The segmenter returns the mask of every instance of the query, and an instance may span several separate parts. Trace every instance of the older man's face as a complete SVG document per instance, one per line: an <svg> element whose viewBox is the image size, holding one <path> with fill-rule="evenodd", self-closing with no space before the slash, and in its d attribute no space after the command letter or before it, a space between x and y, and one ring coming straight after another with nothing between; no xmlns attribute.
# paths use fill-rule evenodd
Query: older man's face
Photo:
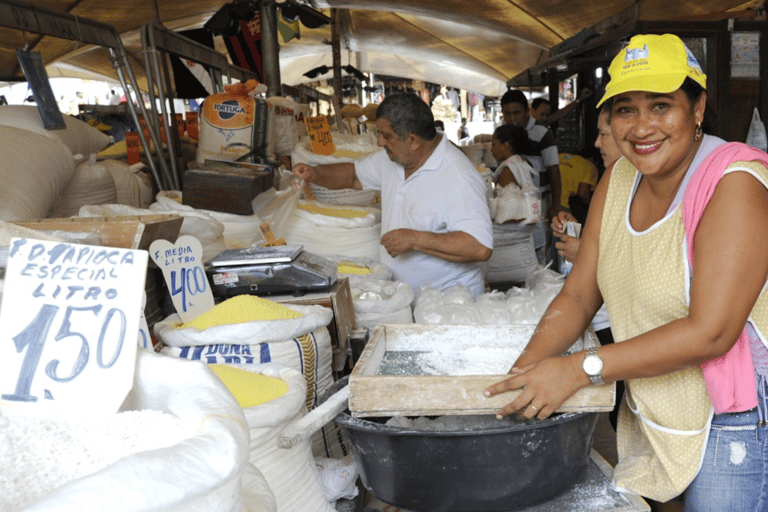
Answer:
<svg viewBox="0 0 768 512"><path fill-rule="evenodd" d="M376 122L378 132L377 145L384 148L387 154L392 161L408 169L414 158L414 153L409 143L410 136L401 139L392 129L390 122L386 119L380 117Z"/></svg>

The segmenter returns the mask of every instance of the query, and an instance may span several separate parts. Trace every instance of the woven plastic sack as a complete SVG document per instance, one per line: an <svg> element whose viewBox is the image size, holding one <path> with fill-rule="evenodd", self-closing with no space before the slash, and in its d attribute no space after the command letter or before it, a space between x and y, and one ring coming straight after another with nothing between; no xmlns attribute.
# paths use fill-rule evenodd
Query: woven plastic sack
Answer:
<svg viewBox="0 0 768 512"><path fill-rule="evenodd" d="M251 439L249 460L264 475L274 494L279 512L333 512L334 508L324 499L322 489L313 468L313 456L308 439L289 449L277 448L277 438L286 428L306 414L304 399L306 392L306 384L300 372L279 364L272 363L255 366L247 365L238 367L247 371L283 380L289 387L285 395L260 405L244 409Z"/></svg>
<svg viewBox="0 0 768 512"><path fill-rule="evenodd" d="M234 398L221 381L203 364L169 358L142 349L138 353L134 385L121 410L159 410L176 416L186 423L199 426L199 434L162 450L153 450L130 455L91 475L74 480L45 495L24 510L28 512L56 511L61 512L151 512L159 510L175 512L242 512L244 508L241 492L241 481L247 462L249 438L245 416Z"/></svg>
<svg viewBox="0 0 768 512"><path fill-rule="evenodd" d="M329 255L341 255L352 258L367 258L374 261L378 261L381 232L381 214L379 208L357 206L331 205L314 201L303 201L299 204L304 204L342 208L352 208L356 210L364 210L369 214L364 217L352 218L335 217L308 212L297 208L289 221L283 236L289 245L303 245L306 251L322 256Z"/></svg>
<svg viewBox="0 0 768 512"><path fill-rule="evenodd" d="M63 218L77 215L81 207L87 205L96 205L113 204L117 202L117 193L114 179L111 172L103 164L96 161L96 157L93 153L88 160L77 165L72 177L66 187L61 191L48 214L49 217Z"/></svg>
<svg viewBox="0 0 768 512"><path fill-rule="evenodd" d="M81 155L85 157L99 152L112 142L112 138L86 123L74 117L67 115L63 116L66 128L57 130L49 130L45 128L37 107L33 105L1 105L0 110L0 125L27 130L60 142L69 148L73 155Z"/></svg>
<svg viewBox="0 0 768 512"><path fill-rule="evenodd" d="M488 271L486 277L487 283L518 282L524 282L538 267L538 261L536 255L532 233L534 225L505 224L501 225L493 224L493 252L488 262Z"/></svg>
<svg viewBox="0 0 768 512"><path fill-rule="evenodd" d="M154 199L153 186L151 178L147 173L142 170L146 167L143 163L131 165L119 160L106 159L99 162L111 173L115 183L117 199L116 200L117 204L122 204L144 209L148 209Z"/></svg>
<svg viewBox="0 0 768 512"><path fill-rule="evenodd" d="M276 157L285 156L290 156L299 140L299 134L297 128L296 117L303 115L299 104L287 98L276 96L267 98L273 105L273 119L274 149Z"/></svg>
<svg viewBox="0 0 768 512"><path fill-rule="evenodd" d="M68 183L74 172L74 162L72 153L65 145L47 137L22 129L5 126L0 126L0 157L2 161L0 168L0 219L7 221L37 219L46 217L58 194ZM0 106L1 111L7 106Z"/></svg>

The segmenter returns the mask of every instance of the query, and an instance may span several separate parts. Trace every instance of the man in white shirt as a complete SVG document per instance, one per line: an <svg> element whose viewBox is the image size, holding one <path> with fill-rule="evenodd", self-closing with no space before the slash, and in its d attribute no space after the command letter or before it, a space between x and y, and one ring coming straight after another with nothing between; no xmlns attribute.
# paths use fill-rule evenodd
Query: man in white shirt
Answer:
<svg viewBox="0 0 768 512"><path fill-rule="evenodd" d="M391 268L396 279L408 283L415 288L423 285L443 290L459 283L466 285L476 297L485 291L481 263L490 258L494 244L484 182L467 157L443 135L436 132L430 107L414 94L395 94L386 97L377 110L378 145L384 150L350 163L341 163L317 166L297 164L292 171L306 181L331 189L376 189L381 191L382 217L380 261Z"/></svg>

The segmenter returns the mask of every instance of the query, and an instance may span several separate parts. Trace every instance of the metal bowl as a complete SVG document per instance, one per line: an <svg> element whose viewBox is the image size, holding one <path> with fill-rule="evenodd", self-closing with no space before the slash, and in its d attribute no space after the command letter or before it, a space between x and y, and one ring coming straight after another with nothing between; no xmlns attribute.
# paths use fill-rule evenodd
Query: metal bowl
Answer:
<svg viewBox="0 0 768 512"><path fill-rule="evenodd" d="M369 492L384 502L417 512L497 512L517 510L554 499L584 478L587 469L598 413L570 413L555 415L545 420L522 421L511 417L500 421L491 416L463 417L465 422L475 421L477 426L451 431L421 430L384 425L388 418L354 418L346 411L335 417L335 422L345 429L359 467L362 483ZM328 391L324 400L347 383L346 377L336 382Z"/></svg>

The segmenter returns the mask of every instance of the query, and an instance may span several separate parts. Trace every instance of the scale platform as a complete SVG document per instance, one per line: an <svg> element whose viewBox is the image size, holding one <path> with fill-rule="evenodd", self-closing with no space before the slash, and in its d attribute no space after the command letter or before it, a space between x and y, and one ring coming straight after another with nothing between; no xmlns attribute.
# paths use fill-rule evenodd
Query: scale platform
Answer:
<svg viewBox="0 0 768 512"><path fill-rule="evenodd" d="M291 294L300 295L306 292L328 290L337 280L337 264L323 257L304 251L301 245L256 248L230 249L222 252L206 263L206 272L214 297L223 298L246 294L254 295Z"/></svg>

